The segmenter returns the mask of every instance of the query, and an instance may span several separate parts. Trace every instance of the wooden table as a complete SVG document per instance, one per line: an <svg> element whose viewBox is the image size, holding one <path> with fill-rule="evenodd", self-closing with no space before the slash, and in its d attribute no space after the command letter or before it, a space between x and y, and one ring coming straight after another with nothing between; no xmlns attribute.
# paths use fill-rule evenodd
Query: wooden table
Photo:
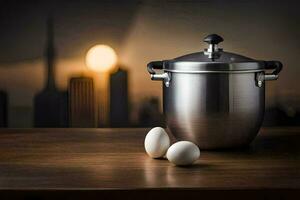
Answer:
<svg viewBox="0 0 300 200"><path fill-rule="evenodd" d="M149 129L0 129L0 199L43 197L43 199L53 199L59 196L65 196L71 199L83 197L120 197L124 199L132 199L136 198L151 199L164 196L176 198L201 197L216 197L226 195L233 198L241 196L245 199L269 199L289 198L297 194L300 200L300 128L263 128L249 148L227 151L202 151L200 158L193 167L176 167L164 159L151 159L144 152L143 142L145 135Z"/></svg>

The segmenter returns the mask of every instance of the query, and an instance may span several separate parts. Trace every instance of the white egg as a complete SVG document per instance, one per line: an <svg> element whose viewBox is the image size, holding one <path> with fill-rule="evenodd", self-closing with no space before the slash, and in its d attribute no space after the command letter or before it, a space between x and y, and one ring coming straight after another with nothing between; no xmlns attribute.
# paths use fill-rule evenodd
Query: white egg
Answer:
<svg viewBox="0 0 300 200"><path fill-rule="evenodd" d="M191 142L187 141L181 141L174 143L168 150L166 156L168 160L172 163L176 165L184 166L185 165L190 165L194 163L200 156L200 150L198 147L198 146Z"/></svg>
<svg viewBox="0 0 300 200"><path fill-rule="evenodd" d="M164 129L160 127L154 127L156 128L152 128L148 133L145 138L144 145L146 151L149 156L153 158L159 158L164 156L168 149L170 145L170 140L168 135Z"/></svg>

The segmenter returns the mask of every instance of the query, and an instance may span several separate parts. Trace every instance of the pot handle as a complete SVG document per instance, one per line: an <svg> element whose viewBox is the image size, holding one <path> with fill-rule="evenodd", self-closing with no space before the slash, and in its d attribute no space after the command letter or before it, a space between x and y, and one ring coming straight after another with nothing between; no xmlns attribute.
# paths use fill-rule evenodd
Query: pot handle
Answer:
<svg viewBox="0 0 300 200"><path fill-rule="evenodd" d="M265 69L273 69L272 73L266 73L264 76L264 80L268 81L269 80L277 80L279 75L278 75L282 69L283 66L281 62L279 61L265 61Z"/></svg>
<svg viewBox="0 0 300 200"><path fill-rule="evenodd" d="M166 72L161 74L157 74L155 70L155 69L159 69L162 70L164 65L164 61L155 61L148 63L147 68L147 69L151 76L151 80L163 80L167 88L168 87L169 87L170 80L170 76L168 72L167 74Z"/></svg>
<svg viewBox="0 0 300 200"><path fill-rule="evenodd" d="M147 68L148 72L152 75L157 73L153 70L155 69L163 69L163 61L153 61L149 63L148 63Z"/></svg>

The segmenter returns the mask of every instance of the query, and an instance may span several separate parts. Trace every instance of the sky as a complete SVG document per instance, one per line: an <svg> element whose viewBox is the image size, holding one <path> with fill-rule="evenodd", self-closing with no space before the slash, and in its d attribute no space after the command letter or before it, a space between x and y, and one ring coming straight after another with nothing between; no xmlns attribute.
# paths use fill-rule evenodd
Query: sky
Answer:
<svg viewBox="0 0 300 200"><path fill-rule="evenodd" d="M299 96L299 69L298 59L300 52L299 44L300 26L299 2L295 1L253 1L189 0L185 1L171 0L153 1L147 0L113 1L88 1L78 0L74 1L32 0L26 1L2 0L0 8L0 89L7 91L9 95L11 112L10 119L14 119L15 108L31 108L34 95L42 89L45 81L44 52L46 37L46 20L49 15L53 16L55 27L55 47L57 52L56 67L56 79L58 87L62 90L66 90L69 77L84 73L89 73L84 61L85 55L89 48L96 44L107 44L116 50L120 64L129 71L129 88L132 104L136 104L144 98L151 96L157 96L161 98L161 83L151 81L146 70L146 65L149 61L171 59L186 54L203 50L207 45L201 41L208 33L216 33L223 36L224 41L221 45L225 51L233 52L257 59L266 60L279 60L283 62L284 68L278 81L267 83L267 102L271 103L292 96ZM31 111L26 111L28 116L32 117Z"/></svg>
<svg viewBox="0 0 300 200"><path fill-rule="evenodd" d="M125 39L128 30L139 5L139 1L119 1L115 0L105 1L91 1L77 0L73 1L69 0L65 1L51 0L30 0L22 1L10 0L8 1L1 1L4 6L1 5L1 17L0 21L1 29L1 50L0 61L6 62L19 61L38 58L42 56L46 37L46 20L49 15L54 17L55 24L56 46L61 58L80 56L85 53L85 49L97 43L102 42L108 43L117 49Z"/></svg>

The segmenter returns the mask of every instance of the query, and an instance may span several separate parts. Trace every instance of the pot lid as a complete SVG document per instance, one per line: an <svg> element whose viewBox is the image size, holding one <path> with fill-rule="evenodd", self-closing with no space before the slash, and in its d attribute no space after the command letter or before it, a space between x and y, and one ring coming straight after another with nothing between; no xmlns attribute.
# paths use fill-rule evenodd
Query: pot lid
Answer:
<svg viewBox="0 0 300 200"><path fill-rule="evenodd" d="M218 47L218 44L223 41L222 37L216 34L211 34L204 38L204 42L209 44L208 48L201 52L198 52L178 57L174 59L165 61L164 66L165 71L181 71L179 72L185 71L189 72L193 71L197 72L206 71L234 71L263 70L264 68L264 61L261 61L237 54L229 52L223 51L223 49Z"/></svg>

